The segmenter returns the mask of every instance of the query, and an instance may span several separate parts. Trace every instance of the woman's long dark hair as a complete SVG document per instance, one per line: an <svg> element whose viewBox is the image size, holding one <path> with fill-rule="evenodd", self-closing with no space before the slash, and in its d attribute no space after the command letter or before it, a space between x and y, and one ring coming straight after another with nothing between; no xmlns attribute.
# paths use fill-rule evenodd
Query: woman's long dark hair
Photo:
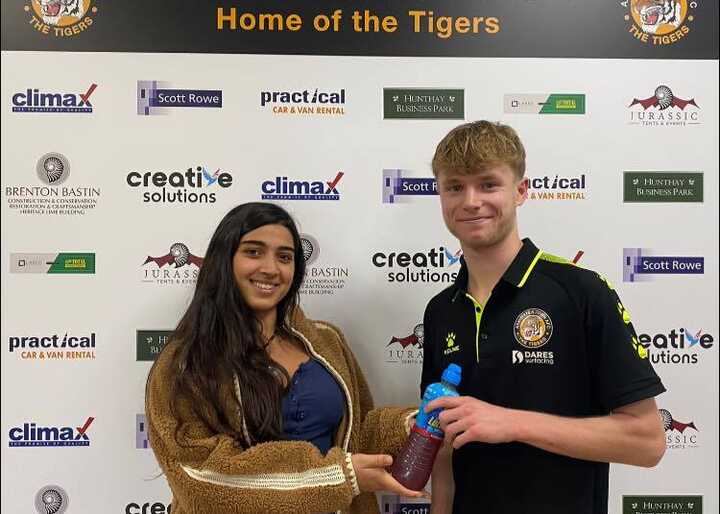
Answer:
<svg viewBox="0 0 720 514"><path fill-rule="evenodd" d="M266 225L277 224L286 227L291 233L295 249L294 256L295 271L289 291L277 306L277 330L289 334L287 319L297 304L299 288L304 277L305 265L300 237L292 217L281 207L268 203L254 202L240 205L226 214L212 236L199 273L193 299L171 338L179 345L174 365L179 370L171 397L173 410L179 394L189 398L197 415L210 426L233 437L241 447L248 446L236 415L242 411L252 444L274 440L284 439L281 414L281 402L284 389L289 378L286 371L271 360L263 347L261 325L241 294L234 277L233 259L242 237L249 232ZM233 392L235 375L239 383L241 406L233 393L229 410L228 391Z"/></svg>

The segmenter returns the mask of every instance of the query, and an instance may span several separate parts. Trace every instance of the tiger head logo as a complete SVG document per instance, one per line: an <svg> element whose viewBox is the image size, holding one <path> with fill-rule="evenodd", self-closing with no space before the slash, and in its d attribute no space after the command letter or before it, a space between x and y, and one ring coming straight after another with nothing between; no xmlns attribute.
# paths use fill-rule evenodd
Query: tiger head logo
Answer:
<svg viewBox="0 0 720 514"><path fill-rule="evenodd" d="M636 24L641 27L644 33L659 35L663 35L674 31L684 22L688 9L687 0L631 0L631 14Z"/></svg>
<svg viewBox="0 0 720 514"><path fill-rule="evenodd" d="M47 25L56 26L62 26L71 25L81 20L87 11L91 0L33 0L33 8L42 18Z"/></svg>

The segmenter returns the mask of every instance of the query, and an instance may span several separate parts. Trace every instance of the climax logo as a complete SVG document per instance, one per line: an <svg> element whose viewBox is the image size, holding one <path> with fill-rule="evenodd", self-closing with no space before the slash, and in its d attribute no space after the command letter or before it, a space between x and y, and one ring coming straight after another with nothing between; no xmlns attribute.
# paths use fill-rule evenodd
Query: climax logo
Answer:
<svg viewBox="0 0 720 514"><path fill-rule="evenodd" d="M35 29L43 34L61 38L74 36L81 33L92 25L93 21L92 15L96 14L98 10L96 6L90 7L93 0L32 0L30 4L23 7L26 13L34 12L28 23Z"/></svg>
<svg viewBox="0 0 720 514"><path fill-rule="evenodd" d="M623 0L618 3L623 7L626 13L623 18L629 23L627 30L634 38L644 43L659 46L673 44L689 34L691 30L689 24L694 21L693 9L698 8L700 2L692 0Z"/></svg>
<svg viewBox="0 0 720 514"><path fill-rule="evenodd" d="M39 426L33 422L23 424L22 427L15 427L10 429L8 434L9 438L9 447L43 447L76 446L90 446L90 441L87 432L95 418L89 416L82 427L47 427Z"/></svg>
<svg viewBox="0 0 720 514"><path fill-rule="evenodd" d="M31 89L29 88L22 92L15 93L12 97L12 112L25 113L93 113L93 106L90 101L90 97L98 86L93 82L85 93L42 92L38 89Z"/></svg>
<svg viewBox="0 0 720 514"><path fill-rule="evenodd" d="M291 181L285 176L278 176L273 180L264 181L261 186L262 194L260 199L267 200L340 200L340 193L337 188L340 181L344 175L344 171L339 171L331 181Z"/></svg>

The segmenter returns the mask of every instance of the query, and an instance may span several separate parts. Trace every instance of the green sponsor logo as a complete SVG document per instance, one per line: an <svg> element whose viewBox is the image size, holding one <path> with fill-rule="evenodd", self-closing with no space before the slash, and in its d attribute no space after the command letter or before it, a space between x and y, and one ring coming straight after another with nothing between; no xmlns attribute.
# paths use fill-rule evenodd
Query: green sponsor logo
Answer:
<svg viewBox="0 0 720 514"><path fill-rule="evenodd" d="M48 269L47 273L52 274L95 274L95 253L59 253Z"/></svg>
<svg viewBox="0 0 720 514"><path fill-rule="evenodd" d="M154 361L167 343L173 331L171 330L136 330L136 361Z"/></svg>
<svg viewBox="0 0 720 514"><path fill-rule="evenodd" d="M551 94L506 94L504 97L504 112L508 114L585 114L586 108L586 100L584 94L562 94L555 93Z"/></svg>
<svg viewBox="0 0 720 514"><path fill-rule="evenodd" d="M464 89L441 89L419 88L415 89L383 88L384 119L464 119Z"/></svg>
<svg viewBox="0 0 720 514"><path fill-rule="evenodd" d="M651 496L623 496L623 514L702 514L702 496L680 496L655 495Z"/></svg>
<svg viewBox="0 0 720 514"><path fill-rule="evenodd" d="M540 111L540 114L585 114L585 94L551 94L545 102Z"/></svg>
<svg viewBox="0 0 720 514"><path fill-rule="evenodd" d="M704 201L703 192L703 173L699 172L624 172L623 183L623 194L624 202L677 202L684 203Z"/></svg>

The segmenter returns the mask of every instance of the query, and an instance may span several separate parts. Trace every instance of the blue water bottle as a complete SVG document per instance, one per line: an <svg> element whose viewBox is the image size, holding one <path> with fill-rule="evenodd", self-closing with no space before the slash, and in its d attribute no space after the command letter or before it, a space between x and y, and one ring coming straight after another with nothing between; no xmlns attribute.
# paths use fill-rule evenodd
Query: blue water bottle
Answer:
<svg viewBox="0 0 720 514"><path fill-rule="evenodd" d="M444 432L440 429L439 416L441 409L436 409L426 414L424 410L426 405L433 400L445 396L459 396L456 388L461 380L461 367L455 364L451 364L442 373L441 382L433 383L427 386L424 392L415 423L411 430L407 443L394 461L391 471L392 476L401 484L409 489L417 491L424 489L430 476L436 455L443 442Z"/></svg>

